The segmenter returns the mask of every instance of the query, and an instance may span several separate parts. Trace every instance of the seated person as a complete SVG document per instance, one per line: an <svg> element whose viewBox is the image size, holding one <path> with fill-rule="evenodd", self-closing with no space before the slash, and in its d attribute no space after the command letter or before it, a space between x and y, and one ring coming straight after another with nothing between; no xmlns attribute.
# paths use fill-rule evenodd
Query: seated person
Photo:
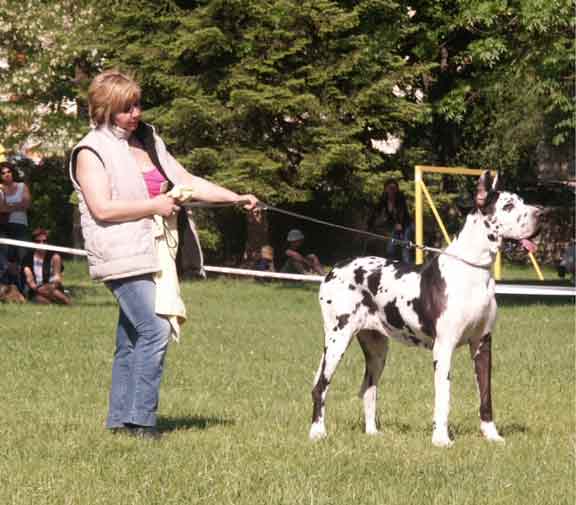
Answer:
<svg viewBox="0 0 576 505"><path fill-rule="evenodd" d="M314 273L320 275L325 275L324 269L316 255L305 252L302 248L304 241L304 235L299 229L291 229L287 236L287 247L285 251L285 261L280 272L287 273L309 274Z"/></svg>
<svg viewBox="0 0 576 505"><path fill-rule="evenodd" d="M564 278L568 272L574 278L576 269L575 265L576 263L576 241L573 239L567 247L563 255L560 263L558 267L558 273L559 277Z"/></svg>
<svg viewBox="0 0 576 505"><path fill-rule="evenodd" d="M11 254L9 257L5 257L4 254L0 253L0 302L6 302L25 303L26 299L23 294L23 285L20 273L20 267L15 254Z"/></svg>
<svg viewBox="0 0 576 505"><path fill-rule="evenodd" d="M41 250L31 250L25 257L23 261L23 272L29 298L35 302L44 304L57 303L69 305L71 301L64 291L62 284L62 276L63 266L60 254L49 251ZM46 243L48 238L48 231L39 227L32 233L34 242L39 243Z"/></svg>
<svg viewBox="0 0 576 505"><path fill-rule="evenodd" d="M256 259L253 268L254 270L265 271L275 271L274 264L274 251L272 247L267 245L261 247L260 253Z"/></svg>

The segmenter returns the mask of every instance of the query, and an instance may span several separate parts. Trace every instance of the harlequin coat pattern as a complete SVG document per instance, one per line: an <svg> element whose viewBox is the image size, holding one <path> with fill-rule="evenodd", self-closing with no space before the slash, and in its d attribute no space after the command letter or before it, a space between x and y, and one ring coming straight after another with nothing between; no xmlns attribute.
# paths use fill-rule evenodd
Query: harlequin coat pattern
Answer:
<svg viewBox="0 0 576 505"><path fill-rule="evenodd" d="M496 180L492 179L488 171L479 178L474 208L467 217L463 228L457 238L447 249L420 268L395 262L379 257L362 257L340 263L326 276L320 287L319 297L324 325L325 340L324 349L312 390L313 412L310 439L326 437L325 414L326 395L339 362L354 337L358 340L365 357L365 371L359 394L363 401L366 433L377 434L376 411L377 387L386 362L390 337L407 345L432 350L435 392L432 443L437 446L449 446L453 444L448 432L448 419L450 403L450 370L453 351L458 347L467 344L473 361L480 398L480 430L488 441L503 442L493 419L491 395L491 339L496 316L495 288L491 270L497 251L503 239L528 240L538 233L541 209L524 203L518 195L496 190Z"/></svg>

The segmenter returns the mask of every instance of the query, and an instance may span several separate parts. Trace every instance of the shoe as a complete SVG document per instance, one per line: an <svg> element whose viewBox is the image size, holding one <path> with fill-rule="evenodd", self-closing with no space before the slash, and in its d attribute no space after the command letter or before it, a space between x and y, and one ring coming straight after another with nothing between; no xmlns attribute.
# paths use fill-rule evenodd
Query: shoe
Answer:
<svg viewBox="0 0 576 505"><path fill-rule="evenodd" d="M130 432L130 428L126 426L123 426L119 427L109 428L110 433L114 435L118 435L129 434Z"/></svg>
<svg viewBox="0 0 576 505"><path fill-rule="evenodd" d="M127 425L126 428L129 435L136 438L151 440L159 440L163 437L161 433L156 427L152 426Z"/></svg>

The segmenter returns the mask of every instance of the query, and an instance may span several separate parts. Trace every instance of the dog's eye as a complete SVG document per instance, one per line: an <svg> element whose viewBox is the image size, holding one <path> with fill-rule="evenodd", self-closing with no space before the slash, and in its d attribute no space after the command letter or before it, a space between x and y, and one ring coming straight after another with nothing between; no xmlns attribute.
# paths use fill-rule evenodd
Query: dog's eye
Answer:
<svg viewBox="0 0 576 505"><path fill-rule="evenodd" d="M513 210L515 206L514 203L510 202L508 203L507 203L503 206L503 210L507 212L509 212Z"/></svg>

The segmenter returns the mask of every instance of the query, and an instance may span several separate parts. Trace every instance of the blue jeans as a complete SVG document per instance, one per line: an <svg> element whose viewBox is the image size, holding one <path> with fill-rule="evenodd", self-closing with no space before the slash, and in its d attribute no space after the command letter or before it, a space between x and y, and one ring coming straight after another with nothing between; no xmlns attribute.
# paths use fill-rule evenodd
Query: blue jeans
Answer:
<svg viewBox="0 0 576 505"><path fill-rule="evenodd" d="M410 226L406 226L403 231L394 230L392 234L392 238L402 241L400 244L391 240L387 240L386 257L392 259L401 259L402 262L407 264L412 262L412 249L406 246L405 241L410 241L412 236L412 230ZM400 252L400 258L398 258L398 252Z"/></svg>
<svg viewBox="0 0 576 505"><path fill-rule="evenodd" d="M115 428L130 424L145 426L155 426L160 384L162 376L165 356L169 344L170 326L168 320L155 314L155 299L156 287L151 274L123 279L108 281L106 284L118 301L120 310L116 339L116 348L112 370L112 382L109 399L109 411L106 427Z"/></svg>

